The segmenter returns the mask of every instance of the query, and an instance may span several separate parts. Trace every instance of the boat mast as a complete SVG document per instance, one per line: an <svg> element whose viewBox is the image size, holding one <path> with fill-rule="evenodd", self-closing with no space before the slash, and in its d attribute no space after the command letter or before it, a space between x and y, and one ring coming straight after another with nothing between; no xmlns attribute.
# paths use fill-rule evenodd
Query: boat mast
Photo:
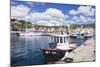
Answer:
<svg viewBox="0 0 100 67"><path fill-rule="evenodd" d="M67 24L68 29L68 33L70 33L71 29L70 28L70 24Z"/></svg>
<svg viewBox="0 0 100 67"><path fill-rule="evenodd" d="M60 31L62 35L64 31L64 18L62 18L60 19L61 25L61 30Z"/></svg>
<svg viewBox="0 0 100 67"><path fill-rule="evenodd" d="M26 24L25 28L26 26L25 32L27 32L27 24L28 16L26 16L26 22L25 26Z"/></svg>

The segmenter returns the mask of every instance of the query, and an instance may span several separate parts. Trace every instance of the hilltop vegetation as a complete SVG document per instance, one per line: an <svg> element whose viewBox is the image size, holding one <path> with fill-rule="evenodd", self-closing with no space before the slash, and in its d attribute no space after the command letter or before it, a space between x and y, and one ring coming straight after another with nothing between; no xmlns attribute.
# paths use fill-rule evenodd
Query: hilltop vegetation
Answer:
<svg viewBox="0 0 100 67"><path fill-rule="evenodd" d="M11 30L16 31L25 31L26 28L32 28L32 23L28 22L27 23L24 21L23 20L11 19Z"/></svg>
<svg viewBox="0 0 100 67"><path fill-rule="evenodd" d="M81 28L82 25L84 29L85 28L95 28L95 24L73 24L69 26L74 29L77 28Z"/></svg>

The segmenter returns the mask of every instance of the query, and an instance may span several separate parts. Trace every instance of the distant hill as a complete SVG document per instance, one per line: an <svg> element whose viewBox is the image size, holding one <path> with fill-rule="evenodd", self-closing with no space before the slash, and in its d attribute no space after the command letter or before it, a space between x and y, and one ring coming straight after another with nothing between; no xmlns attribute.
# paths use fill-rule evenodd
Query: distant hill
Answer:
<svg viewBox="0 0 100 67"><path fill-rule="evenodd" d="M15 19L11 19L11 30L16 31L25 31L26 28L30 28L32 27L32 23L28 22L27 23L26 25L26 21L22 20ZM26 27L26 26L27 26L28 27Z"/></svg>
<svg viewBox="0 0 100 67"><path fill-rule="evenodd" d="M81 28L82 25L83 27L84 28L95 28L95 24L71 24L70 27L75 28Z"/></svg>
<svg viewBox="0 0 100 67"><path fill-rule="evenodd" d="M27 22L23 20L13 19L11 19L11 30L14 31L25 31L26 27L28 29L29 27L29 29L33 27L33 25L35 26L34 27L37 31L39 28L43 28L41 29L46 28L53 28L57 29L61 27L63 27L67 29L68 29L68 27L66 23L64 26L48 26L44 25L32 24L33 23L29 22L25 23ZM95 28L95 24L70 24L70 28L74 29L77 28L81 28L82 25L83 27L84 28Z"/></svg>

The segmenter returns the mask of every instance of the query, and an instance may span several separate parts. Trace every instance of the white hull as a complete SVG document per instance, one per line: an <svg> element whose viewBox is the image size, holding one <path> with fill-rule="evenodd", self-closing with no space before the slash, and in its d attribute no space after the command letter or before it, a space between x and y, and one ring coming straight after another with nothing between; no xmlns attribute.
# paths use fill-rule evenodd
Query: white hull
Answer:
<svg viewBox="0 0 100 67"><path fill-rule="evenodd" d="M67 50L76 48L76 44L69 44L69 42L64 42L66 43L58 43L56 48L59 49L63 50Z"/></svg>

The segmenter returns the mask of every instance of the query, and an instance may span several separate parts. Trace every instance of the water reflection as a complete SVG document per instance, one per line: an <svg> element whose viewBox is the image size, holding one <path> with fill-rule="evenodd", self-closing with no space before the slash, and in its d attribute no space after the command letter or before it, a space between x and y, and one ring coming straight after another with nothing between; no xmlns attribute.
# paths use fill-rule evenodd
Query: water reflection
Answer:
<svg viewBox="0 0 100 67"><path fill-rule="evenodd" d="M11 64L14 65L24 65L39 64L44 64L44 56L42 55L41 48L48 48L49 47L49 43L52 41L50 36L21 36L11 35ZM79 45L85 41L85 39L78 39L74 38L76 39L70 39L70 41L77 43Z"/></svg>

